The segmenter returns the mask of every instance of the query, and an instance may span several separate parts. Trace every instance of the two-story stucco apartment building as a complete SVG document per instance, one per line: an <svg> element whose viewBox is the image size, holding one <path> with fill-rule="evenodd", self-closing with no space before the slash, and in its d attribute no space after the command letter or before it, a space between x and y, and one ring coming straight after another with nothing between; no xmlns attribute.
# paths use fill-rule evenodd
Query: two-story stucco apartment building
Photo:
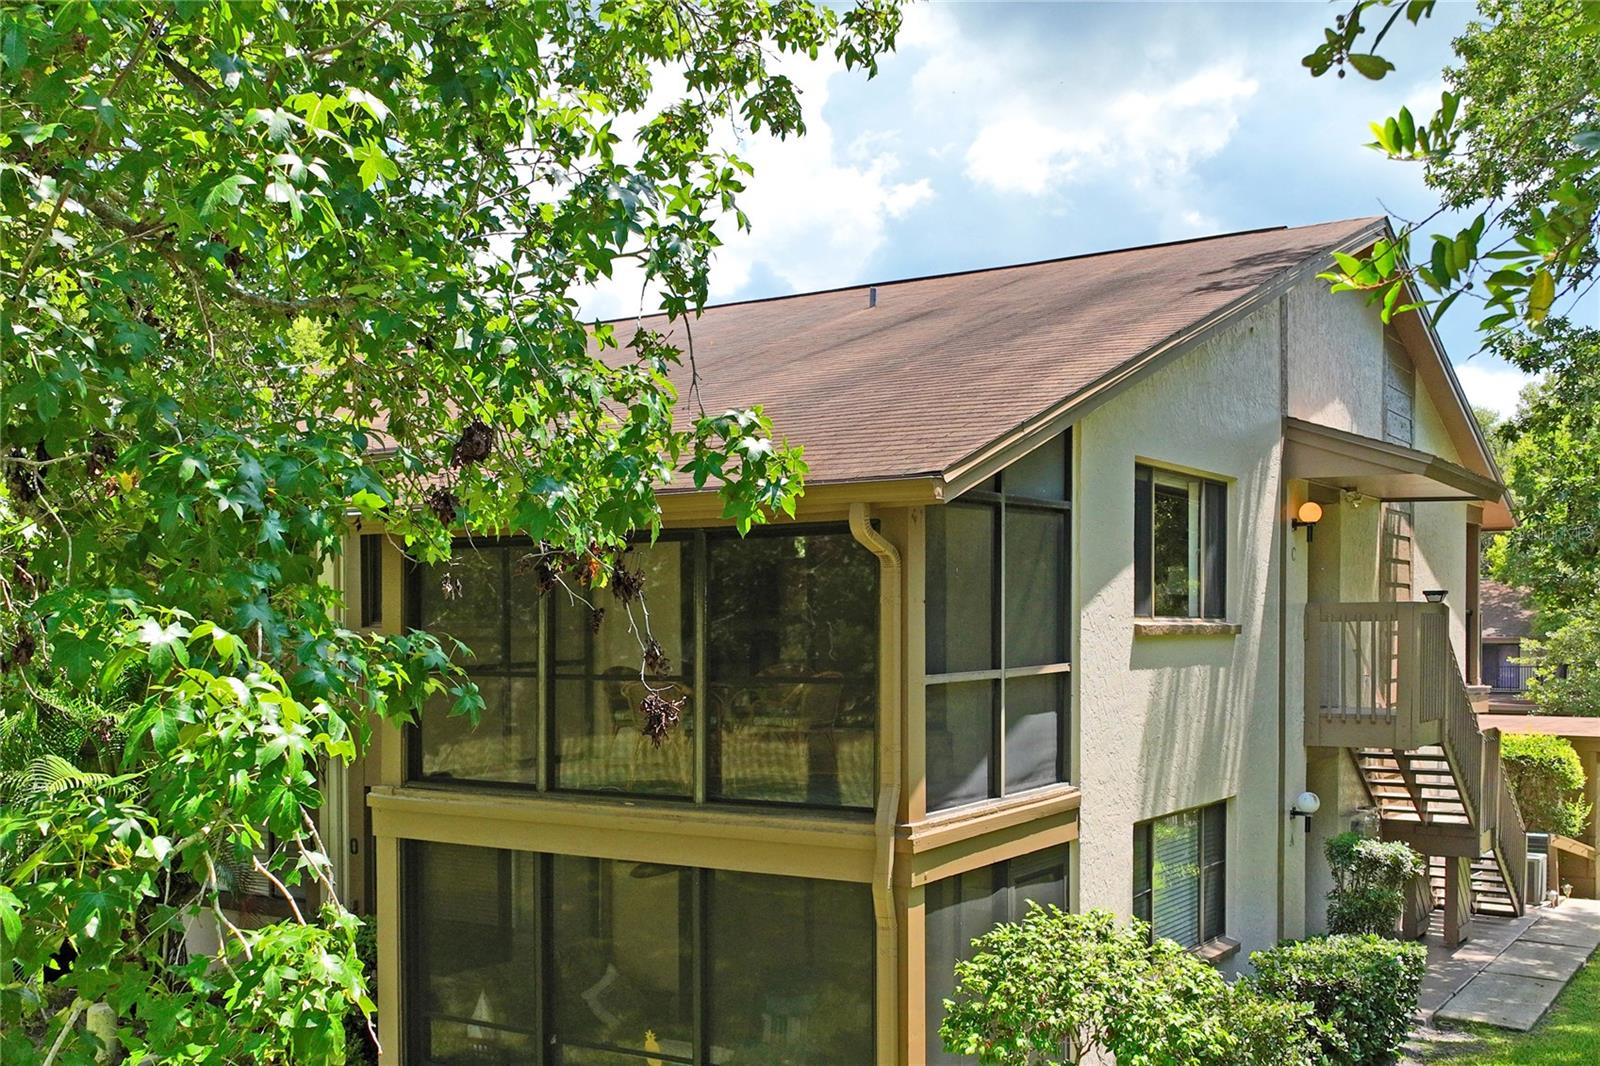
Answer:
<svg viewBox="0 0 1600 1066"><path fill-rule="evenodd" d="M598 619L557 592L542 595L516 540L462 545L457 596L369 528L342 576L362 625L431 628L466 640L488 707L476 732L442 712L383 735L377 753L349 777L340 826L347 892L379 916L381 1036L390 1063L727 1064L948 1062L934 1035L955 962L974 937L1034 900L1137 915L1230 970L1252 950L1320 928L1327 875L1319 844L1373 807L1372 824L1435 855L1450 925L1521 877L1520 832L1468 703L1477 676L1475 539L1509 521L1499 478L1436 336L1415 313L1384 326L1375 308L1314 278L1334 250L1359 251L1387 232L1381 218L1272 230L709 308L692 326L702 401L711 409L760 403L811 466L799 514L738 538L708 496L668 490L663 537L632 552L683 721L659 747L640 734L640 646L617 609ZM1308 789L1322 804L1305 822L1290 812Z"/></svg>

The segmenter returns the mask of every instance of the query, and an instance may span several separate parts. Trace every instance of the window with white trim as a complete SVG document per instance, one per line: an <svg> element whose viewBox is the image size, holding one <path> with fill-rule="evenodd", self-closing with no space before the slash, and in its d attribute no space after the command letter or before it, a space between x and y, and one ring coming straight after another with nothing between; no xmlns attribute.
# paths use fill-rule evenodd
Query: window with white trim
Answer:
<svg viewBox="0 0 1600 1066"><path fill-rule="evenodd" d="M1222 619L1226 613L1226 552L1227 488L1222 482L1139 464L1135 468L1133 541L1136 617Z"/></svg>

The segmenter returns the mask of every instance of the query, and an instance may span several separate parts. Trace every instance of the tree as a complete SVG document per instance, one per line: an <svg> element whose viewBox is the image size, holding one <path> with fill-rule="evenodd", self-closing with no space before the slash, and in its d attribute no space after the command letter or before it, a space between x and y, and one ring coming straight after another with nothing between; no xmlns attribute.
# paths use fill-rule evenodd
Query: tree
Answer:
<svg viewBox="0 0 1600 1066"><path fill-rule="evenodd" d="M1547 629L1555 629L1583 605L1600 602L1600 441L1600 330L1574 327L1562 320L1553 320L1540 333L1516 332L1499 338L1492 351L1526 373L1541 375L1540 384L1527 391L1517 413L1501 430L1507 453L1505 476L1518 505L1518 526L1499 538L1491 555L1498 577L1529 592Z"/></svg>
<svg viewBox="0 0 1600 1066"><path fill-rule="evenodd" d="M1518 525L1489 543L1486 555L1496 577L1527 592L1537 609L1538 639L1524 642L1522 661L1534 668L1526 693L1539 712L1600 716L1600 526L1595 516L1600 513L1600 330L1576 327L1560 319L1549 321L1539 332L1515 331L1495 339L1493 352L1539 380L1525 390L1517 414L1499 428L1504 454L1503 471L1517 507Z"/></svg>
<svg viewBox="0 0 1600 1066"><path fill-rule="evenodd" d="M94 1042L74 1024L91 1006L113 1010L125 1046L163 1062L338 1061L346 1011L367 1009L352 919L339 905L316 829L318 765L362 751L373 718L407 721L429 702L472 715L482 700L436 641L420 633L365 637L342 628L339 595L323 580L354 514L426 562L449 559L452 532L526 534L541 579L589 597L610 583L628 607L634 587L620 554L631 534L659 529L656 488L675 477L716 488L740 530L794 505L805 471L799 451L775 440L761 411L709 412L671 386L723 227L745 224L736 204L750 168L718 144L728 124L788 137L804 131L799 95L776 59L825 55L871 73L899 26L893 0L866 0L850 9L750 0L605 0L601 3L208 4L10 4L0 18L0 649L1 766L22 775L0 821L0 1054L6 1063L83 1061ZM673 335L581 320L572 292L631 261L662 291ZM262 930L234 929L220 905L230 869L243 867L281 888L319 880L329 905ZM215 919L226 933L220 961L181 960L182 925ZM94 744L45 744L45 728L84 727Z"/></svg>
<svg viewBox="0 0 1600 1066"><path fill-rule="evenodd" d="M1593 810L1583 795L1586 779L1581 759L1569 740L1557 736L1538 734L1507 734L1502 739L1501 754L1507 778L1529 830L1580 838Z"/></svg>
<svg viewBox="0 0 1600 1066"><path fill-rule="evenodd" d="M1380 241L1368 256L1338 256L1338 269L1327 275L1336 289L1364 291L1383 302L1385 320L1404 309L1429 304L1437 317L1464 294L1483 301L1482 329L1541 324L1563 298L1576 299L1590 291L1600 259L1600 131L1594 106L1600 95L1600 5L1586 0L1481 0L1478 20L1453 42L1457 63L1445 71L1446 89L1433 116L1413 116L1407 107L1374 126L1374 147L1393 159L1422 165L1426 183L1440 195L1439 210L1425 218L1406 222L1393 242ZM1366 78L1381 79L1395 67L1376 50L1401 17L1416 25L1432 14L1435 0L1355 0L1303 62L1314 76L1353 69ZM1424 234L1439 214L1466 211L1470 220L1453 233ZM1406 296L1405 282L1419 283L1420 304ZM1370 42L1364 39L1373 24L1379 25Z"/></svg>

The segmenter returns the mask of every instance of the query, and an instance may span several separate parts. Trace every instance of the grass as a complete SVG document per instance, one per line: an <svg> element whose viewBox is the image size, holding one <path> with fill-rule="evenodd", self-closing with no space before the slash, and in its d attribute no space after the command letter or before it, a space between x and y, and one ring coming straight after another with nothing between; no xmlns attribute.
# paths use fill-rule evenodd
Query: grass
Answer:
<svg viewBox="0 0 1600 1066"><path fill-rule="evenodd" d="M1432 1066L1594 1066L1600 1062L1600 955L1578 973L1572 983L1562 992L1548 1014L1530 1033L1516 1033L1485 1026L1463 1026L1422 1042L1419 1060Z"/></svg>

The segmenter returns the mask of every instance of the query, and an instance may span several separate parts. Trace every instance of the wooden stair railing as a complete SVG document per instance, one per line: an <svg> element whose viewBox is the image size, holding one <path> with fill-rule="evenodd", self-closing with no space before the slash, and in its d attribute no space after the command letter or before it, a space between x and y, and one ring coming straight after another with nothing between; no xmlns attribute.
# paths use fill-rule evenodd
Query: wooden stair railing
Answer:
<svg viewBox="0 0 1600 1066"><path fill-rule="evenodd" d="M1422 852L1472 860L1468 883L1495 897L1491 911L1522 913L1526 896L1526 834L1521 815L1501 772L1498 731L1480 728L1450 641L1448 607L1429 603L1344 603L1308 605L1306 620L1306 745L1355 748L1365 784L1377 801L1386 837L1405 840ZM1492 880L1498 880L1504 891L1488 891Z"/></svg>

